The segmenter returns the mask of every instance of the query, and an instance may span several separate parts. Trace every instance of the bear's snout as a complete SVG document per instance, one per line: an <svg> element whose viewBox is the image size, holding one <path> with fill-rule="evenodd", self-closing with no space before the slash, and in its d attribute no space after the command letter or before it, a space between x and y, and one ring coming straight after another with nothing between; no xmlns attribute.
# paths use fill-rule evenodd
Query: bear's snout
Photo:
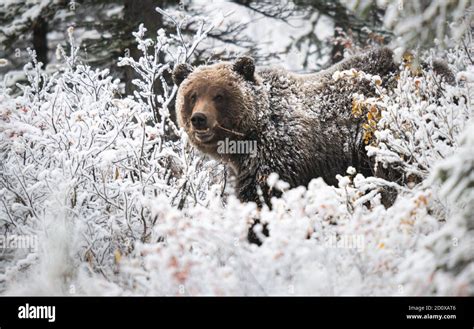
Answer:
<svg viewBox="0 0 474 329"><path fill-rule="evenodd" d="M191 118L191 122L193 126L196 130L203 130L208 128L208 120L207 116L203 113L199 112L195 113L194 113Z"/></svg>
<svg viewBox="0 0 474 329"><path fill-rule="evenodd" d="M197 132L209 129L213 129L216 124L217 118L217 110L212 102L206 97L201 96L201 97L197 99L192 111L191 117L189 119L193 129Z"/></svg>

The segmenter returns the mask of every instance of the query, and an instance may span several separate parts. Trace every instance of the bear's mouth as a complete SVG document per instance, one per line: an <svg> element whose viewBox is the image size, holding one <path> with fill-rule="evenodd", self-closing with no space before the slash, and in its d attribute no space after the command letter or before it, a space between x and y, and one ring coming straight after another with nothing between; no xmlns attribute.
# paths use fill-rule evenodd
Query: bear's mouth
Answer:
<svg viewBox="0 0 474 329"><path fill-rule="evenodd" d="M194 135L197 140L202 143L206 143L210 142L213 138L215 134L214 133L210 128L208 128L205 130L195 131Z"/></svg>

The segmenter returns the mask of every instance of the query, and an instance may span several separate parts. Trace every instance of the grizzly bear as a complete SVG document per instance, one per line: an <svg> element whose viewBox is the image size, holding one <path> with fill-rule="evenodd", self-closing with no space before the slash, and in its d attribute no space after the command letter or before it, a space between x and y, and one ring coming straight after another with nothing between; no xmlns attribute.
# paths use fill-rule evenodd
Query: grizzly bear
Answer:
<svg viewBox="0 0 474 329"><path fill-rule="evenodd" d="M194 68L187 64L178 64L173 71L174 82L179 86L176 102L178 125L184 129L193 145L201 151L228 164L235 172L238 197L243 202L252 201L261 206L265 203L270 206L270 197L279 195L277 191L267 186L267 179L271 173L277 173L280 179L289 183L291 187L308 184L311 179L321 177L329 184L337 184L336 174L344 174L350 165L364 175L374 175L374 165L367 155L363 138L363 118L354 116L352 112L353 93L362 94L369 97L377 95L371 81L361 79L351 83L344 79L332 79L335 72L353 68L368 74L380 76L384 84L391 80L398 68L393 59L393 52L387 48L380 48L345 60L324 71L311 74L295 74L279 68L264 68L256 71L253 59L248 57L240 57L234 63L226 62ZM238 145L249 145L247 149Z"/></svg>

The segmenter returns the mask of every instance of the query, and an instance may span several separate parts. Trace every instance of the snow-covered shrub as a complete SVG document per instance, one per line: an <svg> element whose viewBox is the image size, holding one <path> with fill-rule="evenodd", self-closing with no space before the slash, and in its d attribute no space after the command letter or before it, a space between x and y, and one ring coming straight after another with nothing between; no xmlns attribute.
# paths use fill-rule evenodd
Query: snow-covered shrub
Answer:
<svg viewBox="0 0 474 329"><path fill-rule="evenodd" d="M472 84L461 81L455 85L451 85L445 82L442 77L431 70L424 70L418 75L413 75L411 65L406 65L399 75L396 88L390 93L382 91L380 99L375 101L363 100L376 106L378 110L378 117L373 126L375 139L368 148L369 156L374 156L379 166L398 168L404 175L406 182L419 182L428 176L432 169L434 164L452 153L457 146L459 135L471 115L472 103ZM458 47L446 53L448 60L453 60L452 70L456 72L463 70L467 67L469 60L464 49ZM425 56L425 62L430 63L437 58L433 55Z"/></svg>
<svg viewBox="0 0 474 329"><path fill-rule="evenodd" d="M404 49L414 49L421 46L433 46L433 44L441 43L450 47L461 40L465 32L469 30L473 14L473 5L471 1L459 0L403 1L405 0L383 0L371 1L343 0L342 2L352 11L361 18L368 19L371 12L371 7L376 6L383 12L383 17L384 27L394 34L394 44Z"/></svg>
<svg viewBox="0 0 474 329"><path fill-rule="evenodd" d="M447 210L446 222L440 230L432 233L421 241L416 252L405 260L401 267L399 278L407 288L409 294L470 295L474 295L474 144L473 123L471 122L467 127L460 141L460 146L456 153L441 162L435 169L430 180L434 184L442 184L438 194Z"/></svg>
<svg viewBox="0 0 474 329"><path fill-rule="evenodd" d="M205 24L196 37L188 42L179 32L180 18L169 17L177 22L176 36L168 36L159 30L156 38L146 38L143 26L135 35L143 56L138 60L123 58L120 65L131 65L138 72L137 92L125 98L119 98L120 83L103 70L95 70L79 61L80 50L71 39L71 51L57 50L64 63L54 75L46 75L35 60L24 68L29 82L23 86L21 96L12 96L4 86L0 88L0 230L3 235L38 236L38 248L9 251L0 262L0 290L5 294L180 295L375 295L426 294L472 294L474 269L472 265L472 133L466 134L460 148L459 136L472 112L472 68L465 53L458 48L447 54L450 65L458 74L457 85L440 87L429 69L423 77L414 77L404 70L392 95L386 94L379 77L358 73L357 78L369 79L380 89L378 98L366 99L354 94L354 115L367 115L366 135L369 149L381 165L395 163L409 175L416 175L423 183L404 186L373 177L364 177L351 168L338 178L339 186L329 186L320 179L313 180L308 186L289 190L272 174L269 184L284 191L282 198L273 200L273 207L258 209L254 203L242 204L231 193L231 183L222 166L196 153L169 118L169 108L177 89L162 76L176 63L183 62L212 26ZM256 217L270 232L260 247L247 242L248 226ZM391 208L382 206L380 189L387 186L397 189L400 194ZM161 85L159 94L155 88L157 79Z"/></svg>
<svg viewBox="0 0 474 329"><path fill-rule="evenodd" d="M152 78L160 79L171 63L158 63L158 57L162 51L166 51L166 39L160 34L153 56L147 53L148 47L153 45L151 39L143 39L145 31L142 26L136 36L144 55L137 64L126 59L141 75L135 82L142 91L134 97L118 99L119 81L112 79L107 70L95 70L81 63L70 29L71 49L69 55L60 47L57 54L65 61L58 72L50 76L44 73L32 52L33 63L24 66L29 83L22 87L21 97L12 98L6 88L2 89L1 137L0 146L2 157L0 177L2 204L0 213L2 234L39 234L41 243L39 254L65 265L63 281L68 281L69 273L82 262L89 265L90 270L105 274L113 268L114 255L128 254L136 241L153 242L163 237L153 235L152 227L158 219L151 215L147 200L162 195L167 196L171 205L181 208L189 204L206 203L210 186L222 180L223 169L216 163L203 160L187 147L186 140L170 121L167 106L173 99L177 88L163 84L163 94L158 97L158 104L154 104L149 86ZM6 280L17 275L18 267L8 268ZM156 108L162 119L158 124L154 124ZM56 241L49 247L56 231L60 229ZM171 128L178 138L169 138ZM58 286L53 291L61 293L65 290ZM45 279L43 274L37 280Z"/></svg>

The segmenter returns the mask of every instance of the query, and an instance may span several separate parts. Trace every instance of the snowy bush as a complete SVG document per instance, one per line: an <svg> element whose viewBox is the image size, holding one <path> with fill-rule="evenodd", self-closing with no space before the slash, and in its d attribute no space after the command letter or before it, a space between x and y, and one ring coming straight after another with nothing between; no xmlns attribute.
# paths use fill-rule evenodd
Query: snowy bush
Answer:
<svg viewBox="0 0 474 329"><path fill-rule="evenodd" d="M400 281L407 285L412 293L419 294L464 295L472 295L474 283L474 186L474 141L471 122L468 126L460 141L460 146L457 152L439 163L434 170L430 181L435 184L441 184L438 192L442 205L447 209L446 222L439 231L435 231L422 240L416 251L406 259L400 267L402 270L399 275Z"/></svg>
<svg viewBox="0 0 474 329"><path fill-rule="evenodd" d="M419 78L402 71L393 94L381 89L379 99L356 99L355 105L375 106L367 125L369 149L381 165L397 165L407 176L415 175L417 184L401 185L372 177L364 177L351 168L339 178L339 187L330 186L315 178L308 186L287 190L273 175L270 183L284 190L282 198L273 200L273 207L258 209L254 203L242 204L233 196L232 182L222 165L199 154L188 145L186 137L170 120L169 109L177 88L168 84L164 76L177 63L186 60L214 25L204 23L193 40L185 40L179 29L181 18L171 16L177 27L177 34L171 37L160 30L155 38L148 38L142 26L135 36L143 56L137 61L122 57L119 65L130 65L138 74L136 94L119 98L120 83L105 70L95 70L81 62L79 49L71 38L71 51L57 50L63 62L56 73L47 76L33 57L32 63L25 66L28 84L21 86L22 94L14 97L4 85L0 90L0 153L0 228L4 236L38 236L38 248L5 248L0 276L3 294L116 295L330 295L474 294L472 201L473 143L471 131L459 137L472 113L472 65L463 49L454 49L447 54L451 67L459 74L457 85L439 84L431 70ZM261 246L249 244L247 240L248 227L257 217L270 233ZM392 208L382 206L380 189L387 186L398 189L399 195ZM158 79L161 85L160 93L156 94L155 83ZM379 78L364 76L380 86Z"/></svg>
<svg viewBox="0 0 474 329"><path fill-rule="evenodd" d="M71 266L85 261L95 271L104 272L103 268L111 268L115 254L127 254L136 241L157 241L161 236L153 236L152 228L157 219L144 204L151 198L166 194L170 203L181 209L188 204L206 203L209 186L222 180L223 169L216 163L203 160L187 147L184 138L168 138L170 129L174 129L175 135L182 136L169 119L167 108L176 91L176 87L163 85L164 92L156 102L149 88L155 78L160 78L165 70L170 70L169 63L163 65L156 60L167 40L161 36L155 45L150 39L143 40L145 29L141 28L137 35L144 57L137 63L125 58L121 62L131 64L141 75L142 80L135 81L141 91L133 98L118 99L119 80L112 80L107 70L100 71L81 64L70 29L71 49L69 55L60 47L57 54L65 61L60 71L50 77L46 75L32 53L33 61L24 68L30 84L22 87L23 95L13 99L6 88L2 90L2 122L1 131L2 169L1 173L2 201L1 217L4 234L39 234L41 241L50 241L41 235L50 235L49 230L62 230L65 246L40 245L51 260L61 262L66 258ZM17 275L13 267L6 275ZM147 54L150 47L154 48L154 55ZM156 125L157 111L161 121Z"/></svg>
<svg viewBox="0 0 474 329"><path fill-rule="evenodd" d="M374 156L379 165L396 167L400 169L408 182L418 182L427 177L435 163L451 154L457 146L459 135L471 115L473 85L460 80L458 85L451 85L445 82L443 77L430 70L414 76L411 65L407 64L401 71L397 85L393 93L381 92L380 98L375 101L365 100L377 108L377 119L372 120L375 139L374 144L368 147L369 156ZM448 60L457 61L453 66L452 70L459 71L465 69L471 70L472 66L468 67L469 60L464 49L457 47L446 53ZM437 59L430 55L424 58L426 63L430 63Z"/></svg>
<svg viewBox="0 0 474 329"><path fill-rule="evenodd" d="M393 0L359 1L355 0L343 0L347 7L362 18L369 19L370 7L375 5L382 10L384 27L394 34L394 44L404 49L413 49L423 45L443 44L452 47L461 40L465 32L469 30L472 23L473 4L469 1L461 0L449 0L415 1Z"/></svg>

